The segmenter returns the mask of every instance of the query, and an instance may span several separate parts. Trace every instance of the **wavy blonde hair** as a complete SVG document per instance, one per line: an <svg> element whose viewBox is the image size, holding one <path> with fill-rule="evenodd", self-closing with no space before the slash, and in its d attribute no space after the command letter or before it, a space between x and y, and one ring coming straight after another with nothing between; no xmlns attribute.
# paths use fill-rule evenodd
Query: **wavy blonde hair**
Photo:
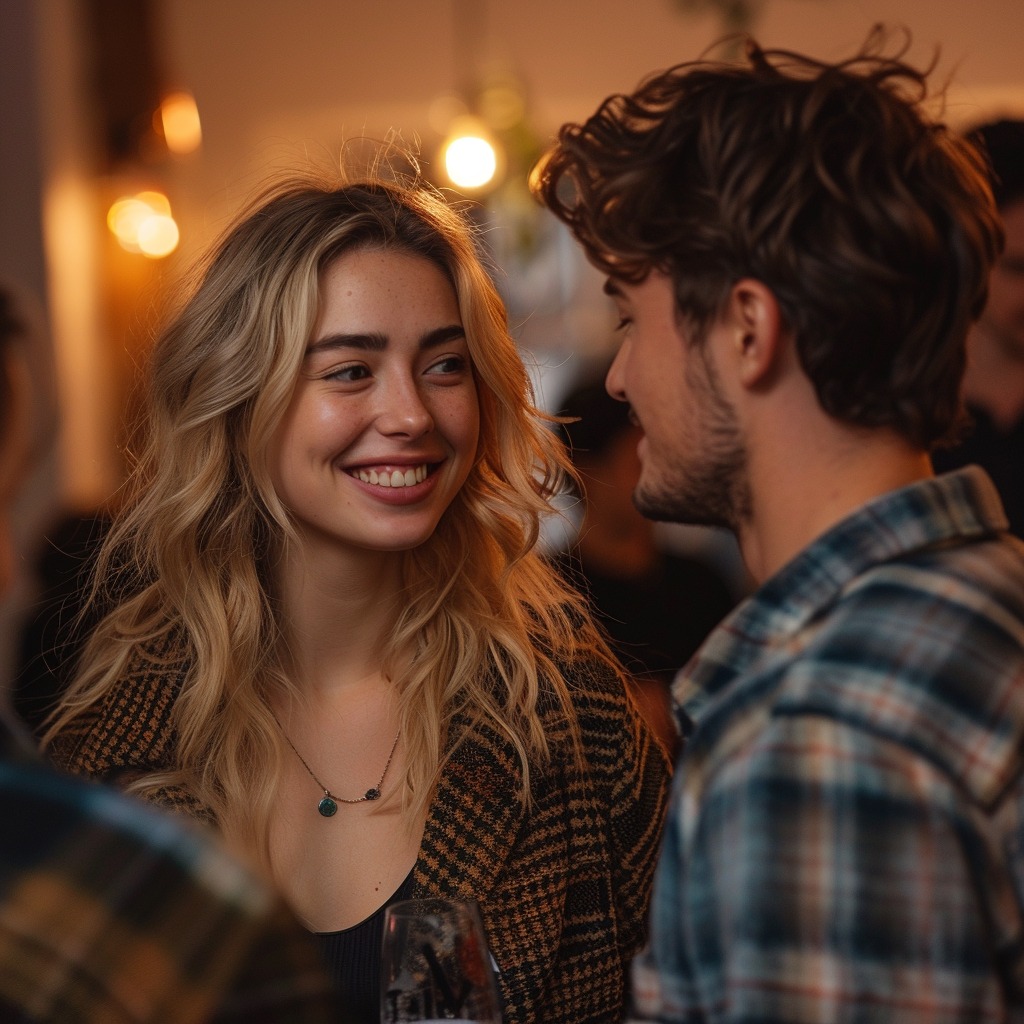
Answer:
<svg viewBox="0 0 1024 1024"><path fill-rule="evenodd" d="M384 671L410 664L396 675L407 755L406 804L422 811L444 763L460 740L451 730L454 715L488 723L514 745L523 769L523 800L529 802L530 770L552 754L541 712L552 712L581 758L570 685L559 668L587 656L618 670L582 602L535 552L541 516L551 511L547 500L569 466L560 445L533 404L530 383L507 328L504 306L475 253L472 235L459 215L427 189L368 180L336 188L307 181L280 185L215 248L198 286L156 343L150 370L146 442L129 484L129 499L99 555L92 599L114 604L89 641L77 675L47 731L44 744L105 696L125 674L134 655L172 638L188 659L187 675L172 709L176 764L133 781L130 788L144 795L170 785L183 786L265 861L268 820L284 750L269 699L275 687L289 687L286 654L275 611L273 564L294 532L269 479L267 446L289 403L320 310L320 274L340 254L361 247L386 248L428 259L443 271L456 293L478 388L481 419L479 448L471 473L427 543L402 554L406 602L385 652Z"/></svg>

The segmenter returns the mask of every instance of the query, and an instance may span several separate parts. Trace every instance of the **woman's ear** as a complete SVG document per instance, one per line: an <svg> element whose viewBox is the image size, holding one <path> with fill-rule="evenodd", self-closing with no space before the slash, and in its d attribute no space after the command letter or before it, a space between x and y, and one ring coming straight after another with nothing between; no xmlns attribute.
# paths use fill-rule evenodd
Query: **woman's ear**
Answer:
<svg viewBox="0 0 1024 1024"><path fill-rule="evenodd" d="M757 279L743 278L732 287L725 318L733 335L733 357L737 380L747 389L760 389L768 385L773 379L782 359L787 337L787 330L778 301L771 289Z"/></svg>

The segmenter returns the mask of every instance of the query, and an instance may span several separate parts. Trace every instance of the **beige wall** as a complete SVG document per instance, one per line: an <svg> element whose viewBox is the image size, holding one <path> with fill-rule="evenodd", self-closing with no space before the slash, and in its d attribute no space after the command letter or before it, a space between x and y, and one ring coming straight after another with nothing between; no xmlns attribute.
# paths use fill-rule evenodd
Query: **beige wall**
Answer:
<svg viewBox="0 0 1024 1024"><path fill-rule="evenodd" d="M172 78L196 94L204 126L204 149L176 165L171 183L182 218L184 254L204 244L265 174L336 159L342 138L363 134L380 137L393 127L409 139L420 136L428 156L439 140L428 124L429 101L456 86L453 0L171 0L164 0L162 46ZM535 123L548 134L564 119L585 117L609 92L631 88L646 72L698 56L720 33L716 20L681 15L669 0L482 0L484 26L481 59L505 61L518 71L530 90ZM963 121L994 101L1006 101L1024 113L1024 2L1018 0L771 0L767 0L757 32L764 44L794 48L827 59L851 53L876 22L907 26L914 35L912 58L924 62L941 46L938 78L953 77L951 116Z"/></svg>
<svg viewBox="0 0 1024 1024"><path fill-rule="evenodd" d="M441 140L428 121L430 103L466 78L457 61L456 11L478 10L477 62L483 67L497 61L517 71L529 91L533 123L547 137L566 119L585 118L608 93L632 88L647 72L698 56L721 34L715 18L682 16L671 0L215 0L159 0L159 49L168 86L190 89L197 98L205 136L201 151L126 178L95 178L77 0L23 0L36 9L42 82L45 223L50 309L62 396L62 477L65 502L89 508L109 494L125 469L115 441L124 419L123 393L171 286L268 176L296 170L336 166L343 139L384 136L394 128L431 158ZM924 63L942 46L937 78L952 80L950 114L959 121L975 119L994 103L1024 116L1024 0L801 0L766 0L757 33L765 44L789 47L831 60L853 52L876 21L908 26L915 38L911 58ZM116 195L149 187L167 191L183 236L178 252L157 264L121 252L103 227L103 212Z"/></svg>

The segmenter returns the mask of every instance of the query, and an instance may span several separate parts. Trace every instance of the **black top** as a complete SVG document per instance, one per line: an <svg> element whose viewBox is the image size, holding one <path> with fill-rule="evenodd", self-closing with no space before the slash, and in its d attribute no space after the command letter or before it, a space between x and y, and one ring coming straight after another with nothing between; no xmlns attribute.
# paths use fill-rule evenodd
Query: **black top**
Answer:
<svg viewBox="0 0 1024 1024"><path fill-rule="evenodd" d="M314 934L325 968L340 992L346 1024L379 1024L380 1016L381 958L385 909L393 903L409 899L413 884L413 871L410 872L398 889L374 914L352 927L338 931Z"/></svg>
<svg viewBox="0 0 1024 1024"><path fill-rule="evenodd" d="M685 664L710 632L732 608L735 603L719 575L701 562L664 554L653 571L641 577L622 579L604 575L582 564L575 552L559 556L554 562L565 578L591 599L597 618L606 628L616 652L628 670L635 675L668 678Z"/></svg>
<svg viewBox="0 0 1024 1024"><path fill-rule="evenodd" d="M938 451L931 456L936 472L947 472L973 463L982 467L992 479L1002 499L1012 534L1024 539L1024 418L1020 419L1008 433L999 430L985 411L969 405L969 411L974 421L974 427L962 443L954 449Z"/></svg>

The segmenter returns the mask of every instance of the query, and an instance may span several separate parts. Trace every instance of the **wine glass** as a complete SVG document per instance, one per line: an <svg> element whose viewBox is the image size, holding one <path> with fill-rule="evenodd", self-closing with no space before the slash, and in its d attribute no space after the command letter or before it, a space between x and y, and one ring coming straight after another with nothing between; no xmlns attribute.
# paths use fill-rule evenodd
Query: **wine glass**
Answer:
<svg viewBox="0 0 1024 1024"><path fill-rule="evenodd" d="M496 983L478 909L475 903L461 903L431 899L395 902L385 910L382 955L381 1004L381 1024L408 1024L412 1022L501 1024Z"/></svg>

